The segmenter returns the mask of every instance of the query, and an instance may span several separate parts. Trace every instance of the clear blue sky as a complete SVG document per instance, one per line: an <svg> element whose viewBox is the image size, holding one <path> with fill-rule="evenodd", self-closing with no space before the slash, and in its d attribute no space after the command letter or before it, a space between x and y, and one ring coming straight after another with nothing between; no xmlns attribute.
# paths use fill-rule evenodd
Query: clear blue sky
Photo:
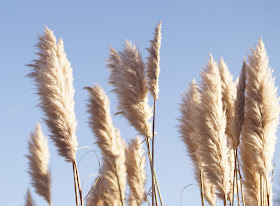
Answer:
<svg viewBox="0 0 280 206"><path fill-rule="evenodd" d="M67 54L74 71L74 84L76 91L75 98L78 123L78 129L77 133L79 146L89 145L96 149L93 136L87 124L88 114L86 113L87 91L83 90L83 86L90 86L94 83L101 85L110 96L112 113L116 111L116 96L109 91L113 88L106 84L109 73L105 66L105 61L108 57L110 46L118 50L122 48L125 39L131 40L138 45L144 57L147 53L145 48L149 47L149 40L153 38L154 27L160 20L162 24L161 69L160 80L160 99L158 100L156 130L158 134L156 141L156 167L164 201L166 206L179 206L181 192L184 186L195 182L190 161L177 131L179 113L178 104L181 99L180 93L186 88L193 78L199 79L200 70L206 65L210 51L217 62L222 55L235 78L238 76L244 56L250 53L250 49L262 37L267 49L271 65L275 72L277 87L280 83L280 25L280 5L279 1L156 1L37 1L33 0L19 1L5 1L0 2L0 92L1 96L0 107L0 120L1 136L0 159L1 163L0 178L1 205L23 205L25 193L30 181L27 171L27 140L37 121L42 122L42 114L39 108L33 82L24 76L30 71L25 65L35 58L37 35L42 34L45 24L54 31L57 38L63 38ZM53 188L53 205L68 206L74 204L73 177L70 164L65 163L63 159L56 154L54 145L49 141L51 156L50 166L52 170ZM88 174L97 173L97 162L93 155L89 154L80 163L80 169L83 180ZM186 189L183 196L183 205L200 205L199 191L194 185ZM137 134L121 116L114 117L114 123L121 131L122 136L127 140ZM274 177L275 185L280 185L280 175L279 171L280 157L280 147L279 142L276 147L275 159L276 169ZM37 205L47 204L33 192ZM44 134L48 134L47 128L43 125ZM87 182L85 188L89 186L91 182ZM82 151L78 158L87 151Z"/></svg>

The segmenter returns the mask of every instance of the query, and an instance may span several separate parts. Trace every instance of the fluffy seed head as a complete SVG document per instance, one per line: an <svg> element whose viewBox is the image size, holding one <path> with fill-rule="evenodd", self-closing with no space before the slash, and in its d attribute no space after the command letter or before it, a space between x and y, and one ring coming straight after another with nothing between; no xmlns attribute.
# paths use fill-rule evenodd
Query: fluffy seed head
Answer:
<svg viewBox="0 0 280 206"><path fill-rule="evenodd" d="M128 199L128 205L132 206L136 206L140 205L145 201L146 193L145 188L146 176L145 167L146 163L146 159L143 153L143 150L141 142L141 138L137 136L136 138L131 140L127 149L126 153L127 165L128 181L130 188L130 195Z"/></svg>
<svg viewBox="0 0 280 206"><path fill-rule="evenodd" d="M272 71L269 66L269 62L262 39L260 39L258 44L249 57L249 64L247 68L247 82L246 91L245 108L244 131L242 137L242 141L241 150L244 174L245 178L245 184L246 190L252 192L247 196L256 202L256 195L254 190L257 185L253 185L252 176L262 175L261 176L270 183L270 173L272 170L272 161L276 140L276 132L279 121L278 119L279 115L279 100L277 96L277 88L275 85L274 79L272 76ZM247 175L245 171L251 171ZM248 163L248 158L252 162ZM268 185L269 189L272 185Z"/></svg>
<svg viewBox="0 0 280 206"><path fill-rule="evenodd" d="M90 100L88 106L88 111L90 114L90 125L96 137L98 145L102 151L103 157L103 162L101 178L103 180L106 192L104 202L105 200L105 205L113 205L119 206L123 201L124 203L127 177L126 173L125 156L125 151L126 145L124 141L121 137L118 129L114 128L110 114L110 107L109 100L107 96L101 87L96 85L91 88L86 88L89 92L90 96Z"/></svg>
<svg viewBox="0 0 280 206"><path fill-rule="evenodd" d="M237 92L235 102L233 119L232 124L231 124L234 141L235 142L236 142L237 147L240 143L240 135L243 127L245 111L245 99L246 79L246 61L244 58L244 60L240 76L238 80L237 87Z"/></svg>
<svg viewBox="0 0 280 206"><path fill-rule="evenodd" d="M76 130L77 125L74 110L74 105L75 103L73 99L74 95L72 69L65 53L62 39L57 43L53 32L46 28L43 36L39 36L39 42L37 45L39 52L37 53L38 57L33 64L27 65L32 68L32 72L28 76L34 79L37 87L37 93L39 96L39 105L42 109L45 115L44 119L49 128L51 133L51 137L58 149L59 154L64 157L67 162L73 162L75 159L77 147Z"/></svg>
<svg viewBox="0 0 280 206"><path fill-rule="evenodd" d="M215 194L214 195L215 190L203 171L202 164L200 160L199 155L197 152L200 145L199 142L199 136L198 129L194 123L194 119L198 117L199 113L199 109L201 102L201 97L199 85L198 86L194 79L189 86L188 90L183 95L182 103L180 104L181 116L179 120L180 121L179 128L182 140L185 144L187 148L188 153L192 161L195 171L195 176L198 183L200 184L201 180L200 176L200 172L202 169L202 177L204 182L203 186L204 188L204 192L206 200L208 201L210 205L215 205L216 201Z"/></svg>
<svg viewBox="0 0 280 206"><path fill-rule="evenodd" d="M147 49L149 53L149 57L147 59L147 67L146 71L147 75L149 88L150 92L155 100L158 99L159 89L159 84L158 82L160 70L160 57L161 37L161 22L160 22L155 29L154 38L154 39L150 41L152 43L151 44L150 48Z"/></svg>
<svg viewBox="0 0 280 206"><path fill-rule="evenodd" d="M25 198L25 206L35 206L35 204L30 192L30 191L28 188Z"/></svg>
<svg viewBox="0 0 280 206"><path fill-rule="evenodd" d="M229 178L230 174L229 168L228 155L227 139L225 134L226 124L226 116L223 110L222 97L222 91L221 78L217 64L213 59L212 55L210 55L210 59L208 63L207 67L201 74L202 79L201 102L200 112L199 116L195 120L197 126L199 134L199 143L198 154L202 163L203 170L211 183L216 187L218 197L224 200L229 190L230 182Z"/></svg>
<svg viewBox="0 0 280 206"><path fill-rule="evenodd" d="M105 206L104 196L106 191L103 189L105 189L103 183L102 185L102 181L99 178L94 181L98 181L97 182L95 186L91 192L87 200L87 206Z"/></svg>
<svg viewBox="0 0 280 206"><path fill-rule="evenodd" d="M119 113L123 115L138 132L142 135L146 137L151 137L151 124L149 121L152 115L152 111L148 104L148 91L147 80L145 74L145 65L142 59L142 57L137 47L130 42L126 41L125 46L122 52L117 52L113 49L111 49L111 53L108 62L107 66L110 70L109 83L113 85L114 89L113 91L117 94L119 102L118 107Z"/></svg>
<svg viewBox="0 0 280 206"><path fill-rule="evenodd" d="M35 189L37 193L38 194L44 198L49 204L50 206L51 202L51 175L49 169L48 171L49 157L49 151L48 147L47 138L45 138L43 134L40 126L38 122L34 133L31 133L31 137L29 141L29 155L27 155L27 157L29 161L29 169L28 173L30 174L32 182L32 185Z"/></svg>

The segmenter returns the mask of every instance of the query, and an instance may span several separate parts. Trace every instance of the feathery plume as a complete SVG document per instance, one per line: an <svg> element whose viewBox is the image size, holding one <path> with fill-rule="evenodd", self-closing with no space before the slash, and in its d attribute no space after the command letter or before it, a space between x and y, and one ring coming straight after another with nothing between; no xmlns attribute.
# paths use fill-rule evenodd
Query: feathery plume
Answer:
<svg viewBox="0 0 280 206"><path fill-rule="evenodd" d="M128 181L130 188L130 195L128 201L130 206L138 206L142 204L145 200L146 194L145 188L146 176L145 168L146 162L145 156L143 154L143 150L141 142L141 138L137 136L135 139L131 140L126 152L127 165Z"/></svg>
<svg viewBox="0 0 280 206"><path fill-rule="evenodd" d="M240 142L240 135L243 127L245 111L245 99L246 79L246 60L244 57L244 60L240 76L238 80L237 87L237 92L235 102L233 119L232 124L231 124L234 141L236 144L238 146Z"/></svg>
<svg viewBox="0 0 280 206"><path fill-rule="evenodd" d="M119 101L118 107L119 113L123 115L138 132L142 135L146 137L151 137L151 123L149 120L152 115L152 111L148 104L148 91L147 80L145 74L145 65L142 59L141 53L139 51L137 47L130 42L126 41L125 46L122 52L117 52L111 48L111 53L108 62L107 66L110 70L109 83L115 87L113 91L117 94Z"/></svg>
<svg viewBox="0 0 280 206"><path fill-rule="evenodd" d="M28 76L34 79L36 84L40 102L39 104L45 114L45 118L44 119L51 132L51 137L58 149L58 153L65 158L66 162L74 162L78 143L75 134L77 125L74 110L74 105L75 103L73 99L74 95L72 69L65 53L62 39L61 38L57 44L53 31L51 31L46 27L44 34L45 35L39 36L39 42L37 46L39 50L38 57L33 64L27 65L32 68L32 72Z"/></svg>
<svg viewBox="0 0 280 206"><path fill-rule="evenodd" d="M233 77L230 73L226 64L223 59L222 57L221 60L219 62L218 66L221 78L222 92L222 96L223 110L226 111L227 124L226 129L226 134L229 138L233 139L233 137L230 125L231 125L234 108L234 101L236 97L236 86L234 82L233 81Z"/></svg>
<svg viewBox="0 0 280 206"><path fill-rule="evenodd" d="M38 194L44 198L48 203L50 206L51 204L51 174L48 168L50 154L49 156L49 150L47 140L44 136L39 123L38 122L34 133L31 133L31 138L29 141L29 152L30 154L26 156L29 160L29 169L28 173L30 174L32 180L32 184Z"/></svg>
<svg viewBox="0 0 280 206"><path fill-rule="evenodd" d="M279 100L277 96L277 87L275 87L274 79L272 76L272 71L269 66L269 62L264 44L262 40L261 38L255 50L252 50L252 55L249 56L249 64L247 68L247 82L246 91L245 108L244 131L242 137L242 141L241 150L243 166L242 168L244 172L245 180L245 184L247 196L251 201L257 202L256 195L257 190L253 191L257 186L252 180L252 174L254 171L254 175L262 176L264 181L267 181L268 187L271 188L271 178L269 175L272 170L272 161L276 140L276 133L279 120L278 121L279 113ZM251 161L248 165L248 158Z"/></svg>
<svg viewBox="0 0 280 206"><path fill-rule="evenodd" d="M25 206L35 206L35 204L30 192L30 191L28 188L25 198Z"/></svg>
<svg viewBox="0 0 280 206"><path fill-rule="evenodd" d="M110 107L109 100L107 96L101 87L96 85L91 88L87 87L88 92L89 90L90 98L88 106L88 111L90 114L90 125L97 139L97 143L103 154L103 160L102 173L101 177L104 183L106 189L105 200L106 204L111 205L121 205L125 199L126 181L125 149L126 147L124 140L120 137L120 133L118 129L114 128L110 114Z"/></svg>
<svg viewBox="0 0 280 206"><path fill-rule="evenodd" d="M104 197L105 193L103 193L107 191L104 191L104 187L101 180L100 179L98 180L94 180L98 182L96 184L95 186L91 192L88 198L87 203L86 205L89 206L105 206Z"/></svg>
<svg viewBox="0 0 280 206"><path fill-rule="evenodd" d="M195 120L196 127L198 128L199 140L198 154L202 163L203 170L211 183L215 185L218 197L226 201L228 192L230 189L230 175L228 157L227 139L225 135L226 125L226 116L223 110L222 97L222 91L221 78L217 64L213 59L212 55L210 53L210 59L206 68L201 74L202 79L201 102L201 106L199 110L199 116Z"/></svg>
<svg viewBox="0 0 280 206"><path fill-rule="evenodd" d="M236 97L236 86L234 81L233 83L233 77L230 72L223 58L220 59L218 66L221 78L222 93L222 97L223 111L226 111L226 119L227 121L225 133L227 137L227 143L229 155L229 159L228 160L230 167L230 181L232 185L233 183L234 172L235 164L235 160L234 155L236 147L236 143L232 133L230 125L232 124L233 115L234 109L234 101ZM229 191L228 192L228 198L232 198L232 191L230 191L234 188L231 186Z"/></svg>
<svg viewBox="0 0 280 206"><path fill-rule="evenodd" d="M192 161L195 171L196 180L200 184L201 181L200 172L203 168L202 169L202 164L199 159L197 151L199 146L200 146L198 140L199 136L198 131L194 123L194 119L197 118L198 112L198 108L201 102L201 98L199 84L198 86L194 79L190 84L188 90L183 94L182 98L182 102L180 105L181 116L179 120L180 121L179 128L182 140L185 144L187 148L188 153ZM202 171L203 185L204 194L206 199L210 205L215 205L216 202L213 185L210 184L204 172Z"/></svg>
<svg viewBox="0 0 280 206"><path fill-rule="evenodd" d="M158 80L160 71L160 56L161 38L161 22L160 22L155 29L155 34L154 39L150 41L152 43L151 44L150 48L147 48L148 52L149 52L149 56L147 59L147 67L146 71L148 82L150 92L155 100L159 99L158 98L159 90Z"/></svg>

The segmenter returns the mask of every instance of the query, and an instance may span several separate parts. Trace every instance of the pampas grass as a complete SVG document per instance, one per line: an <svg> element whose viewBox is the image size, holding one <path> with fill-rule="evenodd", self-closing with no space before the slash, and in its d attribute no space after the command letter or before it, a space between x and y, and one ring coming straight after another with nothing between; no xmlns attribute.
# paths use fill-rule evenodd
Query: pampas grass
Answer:
<svg viewBox="0 0 280 206"><path fill-rule="evenodd" d="M245 109L245 99L246 79L246 66L247 68L245 57L244 60L242 68L239 79L238 80L237 87L237 91L234 108L234 112L232 124L231 124L234 142L236 143L236 146L238 146L240 142L240 135L242 131L244 121Z"/></svg>
<svg viewBox="0 0 280 206"><path fill-rule="evenodd" d="M101 177L104 183L106 191L105 196L105 200L106 204L111 205L124 205L125 194L126 186L126 179L125 150L126 146L124 140L120 137L120 133L118 129L114 128L110 114L110 109L109 100L102 88L96 85L92 88L86 87L90 95L90 100L88 106L88 111L90 114L90 125L97 139L97 143L102 152L103 156L103 162L102 173Z"/></svg>
<svg viewBox="0 0 280 206"><path fill-rule="evenodd" d="M227 121L225 133L227 137L227 144L229 152L228 159L228 160L230 167L230 181L232 186L230 187L230 191L228 191L228 198L231 200L232 195L230 194L234 193L233 189L234 185L234 181L235 161L235 154L236 146L235 140L232 133L230 125L232 124L233 115L234 109L234 101L236 97L236 86L234 82L233 83L233 78L223 58L222 57L218 64L219 72L221 77L222 95L222 99L223 109L226 113L226 123Z"/></svg>
<svg viewBox="0 0 280 206"><path fill-rule="evenodd" d="M66 56L64 49L63 41L61 38L58 43L53 33L46 27L44 34L45 35L39 36L39 42L37 46L39 50L37 54L38 58L33 61L35 63L27 65L32 69L28 76L34 79L37 87L37 93L39 96L39 105L42 109L45 115L44 119L51 133L51 137L57 148L59 155L65 158L65 162L72 162L73 166L76 198L76 205L78 205L77 189L79 192L81 204L83 206L83 201L79 175L76 163L77 140L76 135L76 128L77 124L74 109L75 102L74 101L74 93L72 71L71 65Z"/></svg>
<svg viewBox="0 0 280 206"><path fill-rule="evenodd" d="M29 141L29 155L26 156L29 160L29 169L28 173L30 174L32 180L32 184L38 194L44 198L48 203L50 206L51 204L51 174L49 170L48 171L49 157L49 151L47 141L42 132L40 124L38 123L34 132L35 133L31 133L31 137Z"/></svg>
<svg viewBox="0 0 280 206"><path fill-rule="evenodd" d="M128 205L131 206L137 206L141 205L144 201L146 197L145 185L146 179L146 174L145 170L146 160L145 156L143 154L143 150L141 142L141 138L137 136L136 138L131 140L128 146L126 151L127 167L128 179L128 183L130 187L130 192L128 200Z"/></svg>
<svg viewBox="0 0 280 206"><path fill-rule="evenodd" d="M151 132L151 123L149 120L153 114L148 102L148 86L147 79L145 75L145 65L142 59L142 56L137 47L130 42L126 41L123 51L117 52L111 48L111 51L107 66L110 71L109 83L115 87L113 91L117 94L119 102L118 106L119 114L122 114L129 122L141 135L145 137L148 150L148 154L150 163L151 170L151 174L155 176L152 180L152 182L154 178L155 180L159 194L160 200L162 203L161 193L160 195L159 187L153 165L153 158L151 154L151 150L149 140L155 134ZM156 194L152 188L152 193Z"/></svg>
<svg viewBox="0 0 280 206"><path fill-rule="evenodd" d="M201 82L200 86L193 80L184 96L180 105L181 114L179 127L182 140L186 146L194 166L196 179L200 186L202 205L204 206L204 198L212 205L216 205L216 196L227 204L229 199L231 206L234 205L234 185L236 181L237 188L238 206L239 200L238 183L242 182L245 186L245 201L248 206L254 205L266 206L271 205L272 197L272 161L276 138L276 132L280 110L277 92L263 42L260 39L259 43L249 56L249 64L244 61L239 81L235 84L226 64L223 59L217 64L211 55L206 68L201 73ZM145 190L146 175L145 170L146 157L143 153L142 143L140 137L131 140L127 146L118 129L114 127L110 111L109 99L102 88L96 85L87 88L90 98L87 107L90 115L89 122L90 127L95 135L96 142L102 153L102 167L87 201L87 206L123 206L127 204L132 206L141 205L147 198ZM117 93L118 101L117 114L123 115L139 134L145 138L152 177L152 204L158 206L158 194L162 205L162 200L154 168L154 146L156 102L159 95L159 52L161 44L161 22L155 29L154 37L148 50L147 62L145 63L138 48L130 42L126 41L123 50L118 52L111 48L107 66L110 71L109 83L114 87L113 92ZM72 69L65 53L62 39L57 42L53 32L46 27L44 35L39 36L37 59L28 65L32 70L28 76L35 80L39 97L39 104L45 115L44 119L50 131L52 139L57 147L58 154L64 158L66 162L72 162L74 175L76 206L83 205L83 199L76 158L77 144L76 131L77 124L74 109L74 94ZM32 184L37 192L51 205L51 187L50 172L48 168L49 156L47 142L38 124L29 142L29 173L32 179ZM26 197L25 206L35 205L28 190ZM148 95L149 91L154 101L153 108L148 105ZM239 167L238 154L242 160L242 173ZM128 182L129 188L129 194L126 198L126 188ZM153 126L149 121L153 115ZM150 139L152 143L152 151L150 147ZM155 187L155 181L157 185L157 191Z"/></svg>
<svg viewBox="0 0 280 206"><path fill-rule="evenodd" d="M269 63L265 48L261 38L258 44L249 57L249 64L247 68L247 80L245 110L246 110L244 122L244 131L242 137L242 141L241 150L242 158L245 180L244 184L246 189L247 196L246 197L247 201L251 201L255 203L260 200L256 198L258 190L254 189L259 187L256 182L257 176L264 180L264 183L268 184L268 195L271 196L271 180L270 173L272 170L272 159L274 151L276 139L276 132L279 120L278 121L279 113L279 100L277 96L277 89L274 84L274 79L272 76L272 71L268 64ZM251 176L255 176L255 181L253 181ZM249 169L249 174L246 173ZM248 158L250 162L248 165Z"/></svg>
<svg viewBox="0 0 280 206"><path fill-rule="evenodd" d="M199 136L198 131L194 123L194 119L198 116L198 108L201 104L201 100L200 89L197 83L193 80L190 84L188 90L183 94L182 101L180 105L181 116L179 120L180 121L179 125L179 129L181 136L182 141L184 142L187 148L188 153L193 163L195 171L195 176L198 183L201 184L201 177L202 175L203 184L202 186L204 195L209 204L213 206L216 202L213 185L209 183L209 181L205 174L202 170L202 165L197 152L198 148L200 145L198 140Z"/></svg>
<svg viewBox="0 0 280 206"><path fill-rule="evenodd" d="M30 190L28 188L25 198L25 206L35 206L35 204L33 198L32 198Z"/></svg>
<svg viewBox="0 0 280 206"><path fill-rule="evenodd" d="M93 190L89 195L88 199L87 200L87 206L105 206L104 197L106 191L105 190L104 185L103 185L101 180L99 178L94 181L98 181L93 189Z"/></svg>
<svg viewBox="0 0 280 206"><path fill-rule="evenodd" d="M151 122L148 122L152 115L152 111L148 103L148 89L147 80L145 74L145 65L142 59L142 57L137 47L130 42L126 41L125 46L122 52L117 52L111 48L111 53L109 57L107 66L110 70L109 83L115 87L113 91L117 94L119 102L118 107L119 113L123 115L138 132L145 137L151 137Z"/></svg>
<svg viewBox="0 0 280 206"><path fill-rule="evenodd" d="M230 175L228 157L227 139L225 135L226 127L226 116L223 110L222 97L222 91L221 78L217 64L213 59L212 54L211 56L206 69L201 73L202 80L201 99L201 105L198 118L195 119L197 125L199 136L199 140L198 155L199 155L203 170L211 183L215 185L217 196L224 201L224 205L226 205L227 195L230 189Z"/></svg>
<svg viewBox="0 0 280 206"><path fill-rule="evenodd" d="M149 90L152 95L154 100L153 113L153 118L152 139L152 167L154 171L154 153L155 137L154 139L155 131L155 123L156 103L157 98L158 100L159 88L159 82L158 84L159 79L160 67L159 68L160 61L160 57L159 52L160 54L161 38L161 23L159 23L156 28L155 30L154 39L149 42L151 42L151 46L147 49L149 53L149 55L147 58L146 70L146 74L148 81ZM154 174L153 172L152 175L152 203L154 206L154 199L156 191L154 183L155 183Z"/></svg>
<svg viewBox="0 0 280 206"><path fill-rule="evenodd" d="M149 88L149 90L155 100L159 99L158 98L159 90L159 82L158 84L159 79L160 67L159 68L160 60L160 56L161 36L161 23L159 23L156 28L155 30L155 34L154 39L150 41L152 43L151 44L150 48L147 49L149 53L149 57L147 57L147 68L146 70Z"/></svg>
<svg viewBox="0 0 280 206"><path fill-rule="evenodd" d="M42 109L45 115L44 119L51 132L51 137L57 147L59 154L65 158L66 162L74 162L77 148L76 129L77 124L74 109L74 105L75 103L73 99L74 95L72 69L65 53L62 39L57 43L53 32L46 27L44 34L45 35L39 36L39 42L37 45L39 52L37 53L38 57L34 62L34 64L27 65L32 68L32 72L28 76L34 79L37 87L37 92L40 101L39 105Z"/></svg>

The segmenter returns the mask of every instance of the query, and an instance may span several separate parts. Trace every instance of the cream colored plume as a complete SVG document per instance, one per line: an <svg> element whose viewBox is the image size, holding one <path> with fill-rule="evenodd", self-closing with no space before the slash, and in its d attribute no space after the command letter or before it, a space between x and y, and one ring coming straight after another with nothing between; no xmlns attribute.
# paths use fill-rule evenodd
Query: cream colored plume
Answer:
<svg viewBox="0 0 280 206"><path fill-rule="evenodd" d="M45 121L51 132L51 137L58 149L59 154L64 157L67 162L73 162L75 159L77 147L76 130L77 125L74 110L74 105L75 103L73 99L74 95L72 69L65 53L62 39L57 43L54 34L46 27L44 35L40 36L37 46L39 50L38 57L33 64L27 65L32 68L32 72L28 76L34 79L36 84L40 102L39 104L45 114Z"/></svg>
<svg viewBox="0 0 280 206"><path fill-rule="evenodd" d="M271 187L270 183L271 177L269 176L272 169L272 161L276 140L276 133L279 120L278 121L279 113L279 100L277 96L277 89L275 86L274 79L272 76L272 71L269 65L269 61L261 38L255 50L252 50L252 55L249 56L249 64L247 68L247 82L246 91L245 108L244 131L242 137L241 151L245 181L244 185L249 192L248 193L247 198L252 198L255 202L255 192L252 187L257 187L252 180L251 174L246 174L246 171L250 171L262 176L264 180L267 180L269 189ZM248 159L252 162L247 163Z"/></svg>
<svg viewBox="0 0 280 206"><path fill-rule="evenodd" d="M105 203L109 205L120 205L125 199L125 194L127 178L126 172L125 157L125 150L126 146L124 141L121 137L118 129L114 128L110 114L110 107L109 100L102 88L96 85L91 88L86 88L89 92L90 96L88 107L88 111L90 114L90 125L96 137L98 145L102 152L103 156L103 160L102 173L101 177L104 183L106 192L105 195Z"/></svg>
<svg viewBox="0 0 280 206"><path fill-rule="evenodd" d="M233 139L233 134L231 128L232 120L233 122L234 103L236 96L236 86L232 76L223 58L220 59L218 66L221 78L222 92L222 97L223 111L226 111L226 118L227 122L226 127L226 131L225 131L227 138L227 143L229 155L229 159L228 159L230 167L230 181L232 185L233 183L234 171L235 164L234 151L237 145L234 138ZM231 191L233 187L231 185L228 197L231 199L232 195L230 195L232 191Z"/></svg>
<svg viewBox="0 0 280 206"><path fill-rule="evenodd" d="M38 122L35 130L34 133L31 133L31 137L29 141L29 155L28 153L27 157L29 160L29 168L28 173L30 174L32 182L32 185L35 189L37 193L41 196L47 201L50 206L51 204L51 174L49 170L48 171L49 158L50 158L48 145L47 141L47 137L46 139L43 134L39 123Z"/></svg>
<svg viewBox="0 0 280 206"><path fill-rule="evenodd" d="M141 138L137 136L135 139L132 139L127 149L126 154L127 164L128 182L130 187L130 191L128 201L128 205L131 206L139 206L145 201L146 195L145 187L146 177L145 167L146 163L146 159L143 153L143 148L141 142Z"/></svg>
<svg viewBox="0 0 280 206"><path fill-rule="evenodd" d="M195 119L196 128L198 129L199 139L198 155L202 164L202 168L210 182L215 185L218 197L221 199L226 199L227 194L230 190L230 169L228 160L229 156L227 144L227 139L225 134L226 128L226 115L223 110L222 97L222 87L221 78L217 64L213 59L212 55L210 53L210 59L206 68L201 74L202 79L201 98L201 105L198 116Z"/></svg>
<svg viewBox="0 0 280 206"><path fill-rule="evenodd" d="M179 129L181 136L182 141L184 142L187 148L188 153L192 161L195 171L196 179L200 186L201 179L199 171L203 169L202 164L199 159L199 156L197 152L200 143L198 139L199 137L198 131L194 123L194 119L199 115L198 110L201 103L201 97L199 87L194 79L189 86L188 90L183 94L182 101L180 105L181 116L179 120L180 121L179 125ZM215 192L212 184L210 184L204 172L202 171L203 184L204 194L206 199L210 205L216 205L216 200L214 192Z"/></svg>
<svg viewBox="0 0 280 206"><path fill-rule="evenodd" d="M105 206L105 202L104 200L106 191L105 190L104 185L103 185L101 180L100 179L98 180L96 179L97 182L95 186L91 192L88 197L86 206Z"/></svg>
<svg viewBox="0 0 280 206"><path fill-rule="evenodd" d="M122 52L117 53L114 49L111 49L111 52L107 67L110 69L109 83L115 87L113 91L117 94L119 102L118 107L119 113L123 115L138 132L142 135L146 137L148 136L151 137L151 122L148 122L152 115L152 111L148 104L148 89L147 80L145 74L145 65L142 59L142 57L137 47L130 42L126 41L125 46Z"/></svg>
<svg viewBox="0 0 280 206"><path fill-rule="evenodd" d="M25 198L25 206L35 206L35 204L30 192L30 191L28 188Z"/></svg>
<svg viewBox="0 0 280 206"><path fill-rule="evenodd" d="M230 125L231 125L233 116L234 108L234 103L236 96L236 86L233 80L233 77L228 69L227 65L226 64L223 59L222 57L221 59L218 66L221 78L222 92L222 96L223 110L226 111L227 124L226 129L226 134L229 138L233 139L233 137Z"/></svg>
<svg viewBox="0 0 280 206"><path fill-rule="evenodd" d="M244 57L244 60L240 76L238 80L237 87L237 92L235 102L234 111L233 120L231 123L231 125L234 141L236 144L238 146L240 142L240 135L242 131L244 121L245 109L245 99L246 79L246 61Z"/></svg>
<svg viewBox="0 0 280 206"><path fill-rule="evenodd" d="M147 65L146 70L148 81L149 88L150 92L155 100L158 99L159 89L159 85L158 81L160 72L160 57L161 37L161 22L160 22L155 29L155 33L154 39L150 41L152 43L151 44L150 48L147 49L149 53L149 57L147 59Z"/></svg>

